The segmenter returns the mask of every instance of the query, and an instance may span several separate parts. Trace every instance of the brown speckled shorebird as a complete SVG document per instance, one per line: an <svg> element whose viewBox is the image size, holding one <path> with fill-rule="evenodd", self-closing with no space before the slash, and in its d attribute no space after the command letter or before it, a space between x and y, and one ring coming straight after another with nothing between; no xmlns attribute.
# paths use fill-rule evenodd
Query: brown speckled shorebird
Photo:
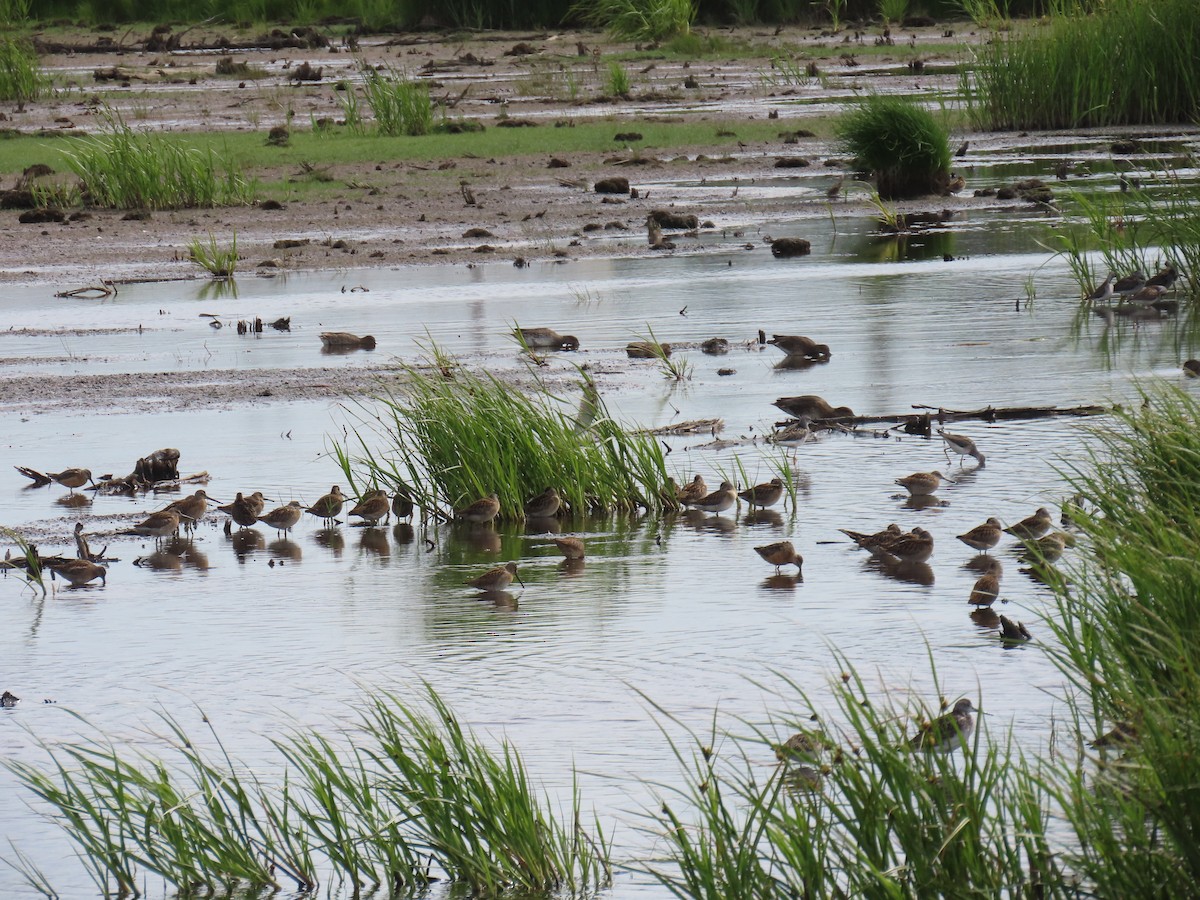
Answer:
<svg viewBox="0 0 1200 900"><path fill-rule="evenodd" d="M1145 275L1140 270L1136 270L1130 274L1120 278L1113 284L1113 293L1117 295L1124 296L1136 293L1139 290L1145 285L1147 280Z"/></svg>
<svg viewBox="0 0 1200 900"><path fill-rule="evenodd" d="M968 599L968 604L979 607L992 605L998 597L1002 569L998 561L993 560L987 571L976 580Z"/></svg>
<svg viewBox="0 0 1200 900"><path fill-rule="evenodd" d="M511 561L502 566L496 567L473 579L468 580L465 583L481 591L487 592L502 591L509 587L515 578L524 586L519 577L517 564Z"/></svg>
<svg viewBox="0 0 1200 900"><path fill-rule="evenodd" d="M1031 640L1032 636L1025 626L1020 622L1014 622L1002 614L999 619L1001 631L1001 637L1004 641L1017 642L1023 642Z"/></svg>
<svg viewBox="0 0 1200 900"><path fill-rule="evenodd" d="M392 513L399 519L410 519L414 512L414 503L410 496L404 491L398 491L393 495L392 502Z"/></svg>
<svg viewBox="0 0 1200 900"><path fill-rule="evenodd" d="M1022 540L1027 540L1040 538L1052 528L1053 521L1049 512L1046 508L1039 508L1034 514L1009 527L1005 528L1004 531Z"/></svg>
<svg viewBox="0 0 1200 900"><path fill-rule="evenodd" d="M579 538L571 536L554 538L553 542L565 558L569 560L579 560L585 558L585 546L583 541Z"/></svg>
<svg viewBox="0 0 1200 900"><path fill-rule="evenodd" d="M475 501L467 506L455 511L455 517L474 523L487 523L495 519L501 509L497 493L493 493L488 496Z"/></svg>
<svg viewBox="0 0 1200 900"><path fill-rule="evenodd" d="M874 556L886 561L893 560L908 563L924 563L931 557L934 545L933 536L922 528L915 528L908 534L867 547Z"/></svg>
<svg viewBox="0 0 1200 900"><path fill-rule="evenodd" d="M869 550L876 546L883 545L902 536L903 532L898 524L892 522L884 529L873 534L869 534L843 529L838 529L856 543L860 548Z"/></svg>
<svg viewBox="0 0 1200 900"><path fill-rule="evenodd" d="M67 487L72 492L77 488L92 481L92 474L90 470L85 468L69 468L57 473L47 473L46 477L59 484Z"/></svg>
<svg viewBox="0 0 1200 900"><path fill-rule="evenodd" d="M556 516L562 505L561 497L554 487L547 487L544 492L528 501L525 505L525 514L527 518L550 518Z"/></svg>
<svg viewBox="0 0 1200 900"><path fill-rule="evenodd" d="M909 745L912 749L950 752L969 739L974 727L974 713L978 712L970 699L964 698L956 702L951 712L921 726L917 734L910 739Z"/></svg>
<svg viewBox="0 0 1200 900"><path fill-rule="evenodd" d="M782 498L784 487L781 478L774 478L768 482L760 484L740 492L738 496L751 506L763 508L775 505Z"/></svg>
<svg viewBox="0 0 1200 900"><path fill-rule="evenodd" d="M802 572L803 558L795 549L794 545L789 541L781 541L767 545L754 547L755 552L764 560L774 566L777 574L782 566L795 565L798 573Z"/></svg>
<svg viewBox="0 0 1200 900"><path fill-rule="evenodd" d="M1062 556L1068 543L1068 536L1058 532L1051 532L1035 540L1027 540L1021 554L1024 559L1031 562L1055 562Z"/></svg>
<svg viewBox="0 0 1200 900"><path fill-rule="evenodd" d="M775 756L780 763L798 762L814 762L821 753L834 747L821 731L801 731L790 736L784 743L774 746Z"/></svg>
<svg viewBox="0 0 1200 900"><path fill-rule="evenodd" d="M52 572L68 581L72 587L82 586L98 578L106 584L107 569L103 566L86 559L71 559L48 565Z"/></svg>
<svg viewBox="0 0 1200 900"><path fill-rule="evenodd" d="M649 341L637 341L628 343L625 349L629 358L638 359L654 359L671 356L672 350L670 343L657 343Z"/></svg>
<svg viewBox="0 0 1200 900"><path fill-rule="evenodd" d="M802 395L800 396L779 398L772 404L785 413L796 418L807 419L854 418L854 412L847 406L834 407L822 398L815 395Z"/></svg>
<svg viewBox="0 0 1200 900"><path fill-rule="evenodd" d="M733 506L737 498L737 494L733 485L727 481L723 481L719 489L698 500L687 501L687 505L693 508L712 513L715 515Z"/></svg>
<svg viewBox="0 0 1200 900"><path fill-rule="evenodd" d="M956 538L971 548L985 553L996 546L1002 537L1002 526L998 519L991 517L982 524L976 526L965 533Z"/></svg>
<svg viewBox="0 0 1200 900"><path fill-rule="evenodd" d="M686 505L694 501L703 499L708 493L708 488L702 476L698 474L694 476L693 480L683 487L678 489L676 493L676 497L679 502Z"/></svg>
<svg viewBox="0 0 1200 900"><path fill-rule="evenodd" d="M179 513L181 523L186 530L192 530L199 521L205 516L210 500L202 488L191 495L178 499L169 504L165 509L172 509Z"/></svg>
<svg viewBox="0 0 1200 900"><path fill-rule="evenodd" d="M323 347L331 350L344 349L342 350L361 349L373 350L376 346L376 340L372 335L361 336L346 332L322 332L320 337Z"/></svg>
<svg viewBox="0 0 1200 900"><path fill-rule="evenodd" d="M327 522L332 522L341 511L346 498L341 492L339 485L333 485L329 493L320 498L304 511Z"/></svg>
<svg viewBox="0 0 1200 900"><path fill-rule="evenodd" d="M821 361L829 360L831 356L830 348L824 344L802 335L783 335L775 334L767 343L776 346L788 356Z"/></svg>
<svg viewBox="0 0 1200 900"><path fill-rule="evenodd" d="M524 344L529 350L544 350L575 351L579 349L580 345L578 338L572 335L563 335L550 328L541 327L539 328L518 328L513 332Z"/></svg>
<svg viewBox="0 0 1200 900"><path fill-rule="evenodd" d="M1200 359L1189 359L1184 362L1182 366L1185 375L1192 377L1200 376Z"/></svg>
<svg viewBox="0 0 1200 900"><path fill-rule="evenodd" d="M239 491L234 500L228 504L216 507L219 511L229 515L234 522L243 528L251 526L256 523L264 508L266 499L259 490L248 496Z"/></svg>
<svg viewBox="0 0 1200 900"><path fill-rule="evenodd" d="M369 526L374 526L382 519L386 521L390 516L391 503L385 490L375 489L365 492L348 515L359 517Z"/></svg>
<svg viewBox="0 0 1200 900"><path fill-rule="evenodd" d="M305 510L300 501L294 500L286 505L277 508L264 515L259 517L259 521L280 532L286 533L298 523Z"/></svg>
<svg viewBox="0 0 1200 900"><path fill-rule="evenodd" d="M1089 301L1102 302L1109 300L1112 296L1113 292L1113 283L1117 276L1115 272L1110 272L1104 282L1088 293L1085 299Z"/></svg>
<svg viewBox="0 0 1200 900"><path fill-rule="evenodd" d="M912 474L895 480L895 484L904 487L911 496L928 496L935 493L943 480L952 481L937 470L926 473L922 472Z"/></svg>
<svg viewBox="0 0 1200 900"><path fill-rule="evenodd" d="M152 537L157 540L173 535L178 531L180 524L180 516L177 511L170 508L152 513L143 521L127 529L121 531L120 534Z"/></svg>

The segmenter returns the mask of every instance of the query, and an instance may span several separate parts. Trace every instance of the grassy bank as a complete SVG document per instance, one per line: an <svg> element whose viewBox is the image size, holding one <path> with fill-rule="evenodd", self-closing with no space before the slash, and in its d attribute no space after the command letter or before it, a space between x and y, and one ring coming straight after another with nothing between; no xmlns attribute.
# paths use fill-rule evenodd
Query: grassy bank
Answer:
<svg viewBox="0 0 1200 900"><path fill-rule="evenodd" d="M1200 21L1193 0L1113 0L1095 4L1061 3L1066 12L1053 15L1044 28L1026 30L986 44L977 51L973 71L964 75L964 91L974 123L982 129L1047 129L1193 122L1200 111L1200 68L1194 62L1200 55Z"/></svg>

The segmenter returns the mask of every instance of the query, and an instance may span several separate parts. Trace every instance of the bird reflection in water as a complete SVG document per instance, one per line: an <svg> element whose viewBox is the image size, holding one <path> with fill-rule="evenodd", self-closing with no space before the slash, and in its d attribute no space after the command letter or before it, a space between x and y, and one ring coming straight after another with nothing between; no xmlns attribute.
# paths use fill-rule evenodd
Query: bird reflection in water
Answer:
<svg viewBox="0 0 1200 900"><path fill-rule="evenodd" d="M518 598L509 591L499 590L495 591L487 591L480 594L476 597L479 601L492 604L496 608L501 610L514 611L518 608Z"/></svg>
<svg viewBox="0 0 1200 900"><path fill-rule="evenodd" d="M749 526L766 526L776 528L782 528L783 524L783 517L778 511L765 509L754 509L743 516L742 519L743 524Z"/></svg>
<svg viewBox="0 0 1200 900"><path fill-rule="evenodd" d="M797 586L803 583L803 578L802 574L782 574L774 574L765 578L760 585L761 589L768 590L785 592L795 590Z"/></svg>
<svg viewBox="0 0 1200 900"><path fill-rule="evenodd" d="M393 538L398 545L403 545L412 543L415 537L415 532L413 526L408 523L397 523L393 528L392 532Z"/></svg>
<svg viewBox="0 0 1200 900"><path fill-rule="evenodd" d="M302 549L298 543L286 538L282 538L272 542L267 548L273 559L287 560L294 562L299 562L302 557Z"/></svg>
<svg viewBox="0 0 1200 900"><path fill-rule="evenodd" d="M335 558L340 558L345 547L345 539L340 529L336 527L329 527L319 530L313 534L313 540L319 545L331 551Z"/></svg>
<svg viewBox="0 0 1200 900"><path fill-rule="evenodd" d="M362 554L373 554L383 559L390 557L390 546L386 530L378 527L366 527L360 532L359 549Z"/></svg>
<svg viewBox="0 0 1200 900"><path fill-rule="evenodd" d="M262 532L253 528L243 528L235 532L226 533L226 537L233 549L236 558L239 562L244 564L249 556L266 548L265 538Z"/></svg>

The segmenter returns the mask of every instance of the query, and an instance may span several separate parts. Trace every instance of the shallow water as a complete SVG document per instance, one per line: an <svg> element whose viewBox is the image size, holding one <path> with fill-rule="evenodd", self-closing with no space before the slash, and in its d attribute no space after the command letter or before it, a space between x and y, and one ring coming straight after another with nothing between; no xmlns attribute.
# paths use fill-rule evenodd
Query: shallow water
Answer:
<svg viewBox="0 0 1200 900"><path fill-rule="evenodd" d="M750 682L784 672L822 701L837 649L875 685L937 705L928 656L933 656L945 695L978 697L994 729L1016 725L1022 746L1036 750L1049 739L1061 679L1037 644L1009 650L969 615L970 551L952 538L992 514L1009 523L1068 494L1058 470L1078 457L1086 419L956 423L988 453L986 468L948 466L938 442L912 437L830 436L787 451L800 476L797 507L753 524L745 514L562 522L562 531L584 535L590 552L581 571L566 570L545 533L443 526L427 536L388 528L324 530L309 516L285 542L264 527L233 540L212 520L150 568L131 565L154 549L138 539L112 538L109 584L35 599L12 579L2 583L7 622L0 634L0 686L24 698L16 710L0 711L0 756L36 760L35 738L54 742L80 733L75 710L113 737L159 752L143 731L166 709L205 744L202 709L232 754L269 779L281 772L268 741L300 726L331 733L352 719L364 686L415 697L425 679L479 732L511 739L553 796L565 796L577 765L584 797L616 831L617 859L644 858L653 842L638 830L638 811L656 806L646 782L681 783L677 766L642 693L702 731L717 708L723 717L763 721L783 704ZM770 405L779 396L812 393L866 414L907 412L914 403L951 408L1099 403L1133 398L1139 381L1180 381L1179 362L1195 342L1171 321L1106 334L1101 322L1075 327L1076 288L1038 245L1044 223L979 214L924 242L941 252L901 252L863 223L772 222L761 234L812 236L812 257L775 261L757 234L736 236L726 223L698 241L704 252L554 265L388 270L238 281L238 298L203 296L200 284L131 285L109 302L50 299L44 287L14 291L5 323L19 328L137 329L101 335L0 334L2 373L136 372L362 366L390 355L415 362L426 334L470 365L513 371L522 365L507 331L514 323L550 326L579 335L584 350L551 358L555 373L587 362L609 407L622 420L647 426L719 416L733 445L713 449L708 437L666 439L680 479L699 471L713 485L740 460L751 480L766 480L780 451L749 442L784 417ZM278 501L315 499L342 476L327 451L357 415L335 401L196 411L153 405L134 411L10 416L0 455L6 526L59 524L64 550L77 514L95 534L159 506L166 498L100 498L74 515L57 504L63 488L32 490L8 465L124 472L136 457L166 445L182 450L181 471L209 471L214 497L258 489ZM650 362L628 362L620 348L651 328L662 342L752 341L758 331L807 334L833 347L832 361L803 370L780 369L775 348L739 347L721 358L688 351L692 380L675 385ZM88 896L90 887L64 839L33 813L7 773L0 775L0 827L51 874L63 896ZM932 530L938 543L927 573L908 581L886 577L836 529L874 530L892 521ZM1005 568L1000 609L1046 642L1047 589L1020 573L1011 540L997 550ZM525 587L501 604L480 600L461 581L507 558L519 560ZM908 509L892 479L938 467L956 476L934 508ZM787 537L805 555L804 580L776 577L751 548ZM210 329L200 312L228 318L292 316L293 331L250 337ZM376 335L375 353L322 356L316 334L329 328ZM611 896L662 894L637 876L621 874ZM0 896L29 894L12 871L0 867ZM1037 300L1025 304L1025 278L1035 269Z"/></svg>

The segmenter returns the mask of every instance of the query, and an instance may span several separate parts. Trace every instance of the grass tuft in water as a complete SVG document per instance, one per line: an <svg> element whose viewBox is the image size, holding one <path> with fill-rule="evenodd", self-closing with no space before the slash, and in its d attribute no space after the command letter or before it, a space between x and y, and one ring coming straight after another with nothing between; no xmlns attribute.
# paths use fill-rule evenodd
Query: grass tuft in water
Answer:
<svg viewBox="0 0 1200 900"><path fill-rule="evenodd" d="M363 78L364 99L374 118L377 134L390 137L428 135L433 129L433 109L428 85L409 78L406 73L389 67L382 72L367 64L359 62L359 71ZM350 101L343 101L343 109Z"/></svg>
<svg viewBox="0 0 1200 900"><path fill-rule="evenodd" d="M556 487L571 514L631 511L639 507L656 510L661 506L660 492L668 477L661 445L653 438L630 433L612 420L598 394L585 376L578 416L572 412L572 404L543 387L527 394L491 377L464 371L433 343L429 368L407 368L403 395L386 393L377 398L378 410L362 414L363 429L336 453L350 483L406 486L422 510L448 512L494 492L500 497L502 519L522 519L525 501L551 486Z"/></svg>
<svg viewBox="0 0 1200 900"><path fill-rule="evenodd" d="M570 15L592 27L605 29L614 38L627 41L658 42L688 33L699 9L696 0L586 0L571 6Z"/></svg>
<svg viewBox="0 0 1200 900"><path fill-rule="evenodd" d="M844 113L837 125L838 136L845 151L853 155L858 165L873 173L879 195L887 200L943 192L949 181L951 159L947 132L930 111L905 98L885 95L871 95L864 98Z"/></svg>
<svg viewBox="0 0 1200 900"><path fill-rule="evenodd" d="M215 236L210 232L208 242L204 242L194 237L189 246L189 257L192 263L207 271L214 278L231 278L235 274L238 259L236 230L232 236L230 245L226 247L219 246Z"/></svg>
<svg viewBox="0 0 1200 900"><path fill-rule="evenodd" d="M25 104L38 98L49 86L49 80L41 71L37 55L32 46L26 40L13 38L0 38L0 101L16 101L18 113L24 111Z"/></svg>
<svg viewBox="0 0 1200 900"><path fill-rule="evenodd" d="M48 805L53 816L79 848L98 890L105 895L137 895L147 872L159 876L184 894L278 889L283 878L305 892L317 888L317 872L331 869L336 879L354 887L409 893L421 890L435 877L446 877L475 894L601 887L610 880L609 847L602 830L585 831L578 789L573 789L569 816L560 818L535 791L519 754L507 743L492 751L464 728L432 689L427 688L427 710L383 692L369 698L358 726L339 743L305 732L275 743L293 772L269 789L228 757L215 739L219 760L211 761L173 718L163 716L173 756L168 760L121 749L102 737L48 749L52 764L47 771L21 761L4 763L22 784ZM16 851L29 881L50 896L54 888Z"/></svg>

